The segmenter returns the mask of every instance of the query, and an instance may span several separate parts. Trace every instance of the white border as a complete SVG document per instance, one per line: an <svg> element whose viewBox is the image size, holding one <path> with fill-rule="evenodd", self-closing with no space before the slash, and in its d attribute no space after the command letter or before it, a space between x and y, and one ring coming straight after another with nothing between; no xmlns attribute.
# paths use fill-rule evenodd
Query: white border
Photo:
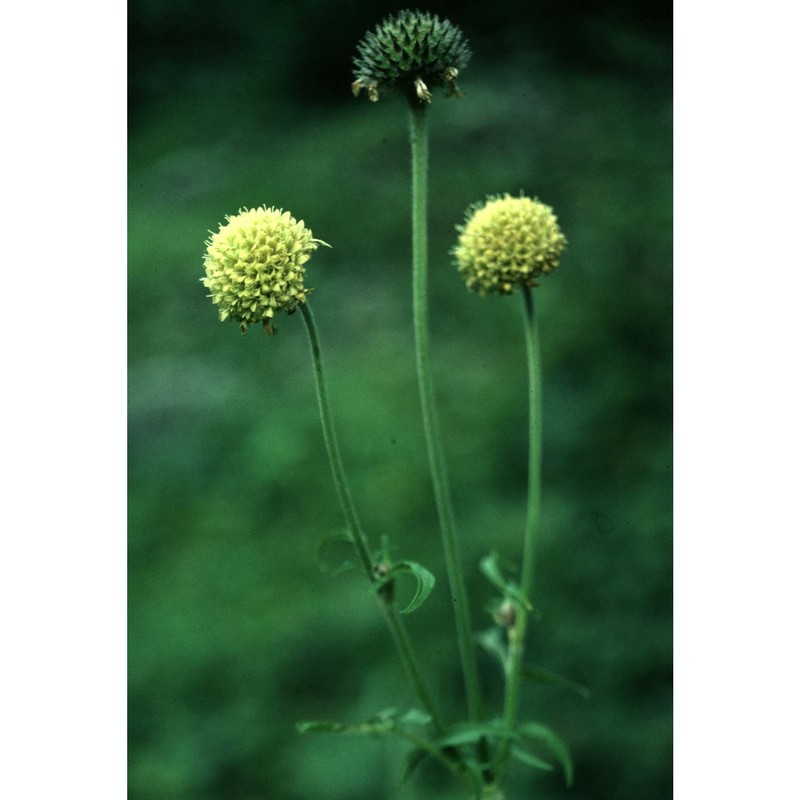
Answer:
<svg viewBox="0 0 800 800"><path fill-rule="evenodd" d="M757 5L685 2L676 5L675 336L676 504L675 531L675 714L676 798L741 797L790 797L794 791L795 721L798 712L797 583L797 516L792 507L797 493L798 413L798 258L793 236L797 223L798 143L800 136L794 102L798 70L795 16L789 3L768 2Z"/></svg>
<svg viewBox="0 0 800 800"><path fill-rule="evenodd" d="M11 4L3 12L4 33L0 61L3 78L2 210L3 346L2 553L0 560L0 606L3 646L1 692L4 767L0 774L0 797L124 797L126 781L126 472L126 194L126 26L124 5L98 2L47 3Z"/></svg>

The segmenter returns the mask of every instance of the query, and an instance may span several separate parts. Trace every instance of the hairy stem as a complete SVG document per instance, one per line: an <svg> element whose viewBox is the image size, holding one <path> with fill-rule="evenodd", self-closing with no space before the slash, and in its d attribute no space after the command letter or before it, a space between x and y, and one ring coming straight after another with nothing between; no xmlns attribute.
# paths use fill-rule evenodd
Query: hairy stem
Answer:
<svg viewBox="0 0 800 800"><path fill-rule="evenodd" d="M442 535L451 595L454 609L459 650L464 678L469 718L474 721L481 716L481 700L468 602L457 542L449 485L437 419L433 384L429 364L427 296L427 187L428 145L426 107L412 102L410 113L410 134L412 162L413 315L416 349L416 362L425 434L435 499Z"/></svg>

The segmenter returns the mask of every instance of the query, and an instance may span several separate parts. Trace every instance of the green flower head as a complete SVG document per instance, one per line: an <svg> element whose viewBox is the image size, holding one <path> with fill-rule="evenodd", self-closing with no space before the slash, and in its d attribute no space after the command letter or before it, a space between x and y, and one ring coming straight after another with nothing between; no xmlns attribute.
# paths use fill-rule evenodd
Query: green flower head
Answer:
<svg viewBox="0 0 800 800"><path fill-rule="evenodd" d="M272 333L271 320L278 311L294 312L312 290L304 286L305 265L313 251L323 242L314 238L302 220L298 222L288 211L265 207L240 210L236 216L226 217L227 222L206 242L207 248L204 262L206 277L200 280L210 291L212 302L219 307L219 320L234 319L245 334L248 324L262 322L266 333Z"/></svg>
<svg viewBox="0 0 800 800"><path fill-rule="evenodd" d="M459 236L457 246L452 250L458 268L465 280L468 288L481 294L509 294L517 286L536 286L535 279L554 270L566 245L566 240L560 229L552 208L536 200L524 196L514 197L506 194L502 196L489 196L486 201L469 208L463 225L456 226Z"/></svg>
<svg viewBox="0 0 800 800"><path fill-rule="evenodd" d="M431 89L436 86L444 86L448 96L454 94L460 95L455 78L469 61L471 53L461 30L451 23L427 12L403 10L381 22L374 31L367 33L357 47L358 54L354 59L354 81L351 88L356 96L364 89L372 102L379 100L379 89L394 89L405 93L411 101L418 104L431 102Z"/></svg>

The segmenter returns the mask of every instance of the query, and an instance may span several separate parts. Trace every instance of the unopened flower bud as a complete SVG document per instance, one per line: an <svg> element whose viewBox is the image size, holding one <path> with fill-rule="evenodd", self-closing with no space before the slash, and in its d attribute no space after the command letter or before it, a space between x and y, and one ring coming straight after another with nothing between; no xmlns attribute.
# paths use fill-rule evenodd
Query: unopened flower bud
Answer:
<svg viewBox="0 0 800 800"><path fill-rule="evenodd" d="M394 600L394 579L389 577L391 569L390 565L384 560L373 565L373 573L375 581L378 583L378 596L385 605L391 605Z"/></svg>
<svg viewBox="0 0 800 800"><path fill-rule="evenodd" d="M377 101L381 90L394 89L405 93L412 102L418 104L430 103L432 98L431 90L438 85L444 87L447 95L461 95L455 81L459 71L465 67L471 55L469 48L461 30L447 20L426 12L403 10L380 23L374 31L369 32L357 46L358 54L354 59L354 81L351 88L356 96L364 89L372 102Z"/></svg>
<svg viewBox="0 0 800 800"><path fill-rule="evenodd" d="M494 613L495 622L500 626L507 629L511 629L515 626L517 615L517 606L507 598L497 607Z"/></svg>

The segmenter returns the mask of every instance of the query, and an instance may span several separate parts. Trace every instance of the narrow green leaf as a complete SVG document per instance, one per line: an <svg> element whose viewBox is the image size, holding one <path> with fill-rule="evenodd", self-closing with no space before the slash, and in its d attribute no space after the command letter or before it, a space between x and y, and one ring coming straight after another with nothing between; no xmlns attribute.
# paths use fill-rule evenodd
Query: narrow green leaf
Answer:
<svg viewBox="0 0 800 800"><path fill-rule="evenodd" d="M500 570L498 563L499 557L495 551L480 560L480 570L489 580L494 585L501 590L505 590L507 582Z"/></svg>
<svg viewBox="0 0 800 800"><path fill-rule="evenodd" d="M430 754L428 751L422 748L415 748L406 755L403 771L401 777L401 783L406 782L412 775L421 762L425 760Z"/></svg>
<svg viewBox="0 0 800 800"><path fill-rule="evenodd" d="M409 614L418 608L427 598L433 589L435 584L435 578L433 574L416 562L405 560L392 565L386 580L389 580L400 574L412 574L417 580L417 587L414 596L410 602L405 608L401 610L401 614Z"/></svg>
<svg viewBox="0 0 800 800"><path fill-rule="evenodd" d="M518 738L516 733L507 729L501 720L482 723L459 723L450 727L444 737L437 740L437 744L441 747L454 747L476 743L482 738L504 738L514 739Z"/></svg>
<svg viewBox="0 0 800 800"><path fill-rule="evenodd" d="M344 724L328 720L318 721L309 721L297 723L296 728L301 733L333 733L380 736L396 731L404 735L416 736L421 741L418 735L400 728L400 726L427 725L432 721L430 715L418 709L411 709L398 719L397 711L393 706L381 711L364 723L350 724Z"/></svg>
<svg viewBox="0 0 800 800"><path fill-rule="evenodd" d="M501 572L499 564L499 557L496 552L492 552L481 560L480 565L480 570L489 580L496 587L503 591L504 595L514 600L532 612L533 608L529 601L514 582L506 579Z"/></svg>
<svg viewBox="0 0 800 800"><path fill-rule="evenodd" d="M500 663L502 669L505 670L507 655L507 648L501 632L499 628L494 627L476 634L476 641L489 654L497 658Z"/></svg>
<svg viewBox="0 0 800 800"><path fill-rule="evenodd" d="M543 742L561 764L564 774L566 783L568 787L572 786L574 771L572 760L566 743L548 727L539 723L525 723L519 726L519 730L523 737Z"/></svg>
<svg viewBox="0 0 800 800"><path fill-rule="evenodd" d="M364 723L347 725L330 721L313 721L298 723L296 727L299 733L328 733L352 735L359 735L382 736L392 733L395 727L394 720L377 720Z"/></svg>
<svg viewBox="0 0 800 800"><path fill-rule="evenodd" d="M398 719L398 724L409 725L428 725L431 721L431 716L428 714L418 709L411 709Z"/></svg>
<svg viewBox="0 0 800 800"><path fill-rule="evenodd" d="M590 698L591 694L590 690L581 684L551 671L535 665L523 665L521 674L524 679L536 683L554 685L574 691L586 699Z"/></svg>
<svg viewBox="0 0 800 800"><path fill-rule="evenodd" d="M300 734L307 733L326 732L334 733L340 731L344 726L339 723L331 721L307 721L307 722L296 723L296 728Z"/></svg>
<svg viewBox="0 0 800 800"><path fill-rule="evenodd" d="M523 763L534 768L543 770L552 771L554 766L517 747L512 747L512 756Z"/></svg>

